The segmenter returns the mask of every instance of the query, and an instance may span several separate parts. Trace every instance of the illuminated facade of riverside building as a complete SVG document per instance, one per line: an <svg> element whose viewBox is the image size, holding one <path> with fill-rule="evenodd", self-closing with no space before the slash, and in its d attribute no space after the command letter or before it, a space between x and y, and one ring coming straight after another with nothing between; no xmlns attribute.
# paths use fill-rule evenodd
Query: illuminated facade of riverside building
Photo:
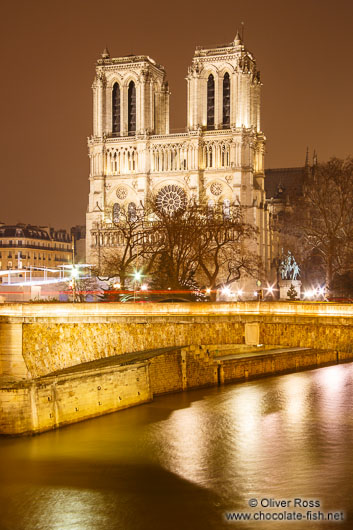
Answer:
<svg viewBox="0 0 353 530"><path fill-rule="evenodd" d="M93 84L93 134L88 140L90 163L90 191L86 223L87 233L86 253L88 262L95 262L98 246L111 248L117 245L114 233L114 217L123 206L131 213L150 196L156 197L159 204L178 207L179 202L193 198L210 206L221 204L225 209L234 202L246 207L246 221L258 227L258 239L252 244L262 260L265 274L269 275L272 260L270 235L264 185L264 160L265 138L260 125L260 97L261 83L254 56L248 51L238 34L230 44L208 49L200 47L196 49L187 77L187 125L184 133L169 132L169 90L165 69L148 56L131 56L112 58L106 49L96 64L96 74Z"/></svg>
<svg viewBox="0 0 353 530"><path fill-rule="evenodd" d="M64 230L55 230L51 227L35 226L26 224L8 225L0 222L0 270L29 270L33 268L31 272L32 276L42 276L44 269L52 269L72 262L72 247L70 235Z"/></svg>

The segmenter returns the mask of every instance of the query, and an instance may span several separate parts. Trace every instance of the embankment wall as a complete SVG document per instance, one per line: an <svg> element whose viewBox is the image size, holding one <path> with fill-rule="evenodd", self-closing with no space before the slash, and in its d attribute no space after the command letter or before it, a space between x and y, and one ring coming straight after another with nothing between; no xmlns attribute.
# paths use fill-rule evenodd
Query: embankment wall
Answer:
<svg viewBox="0 0 353 530"><path fill-rule="evenodd" d="M0 306L0 433L12 434L38 432L148 401L155 395L232 381L348 360L353 357L353 306L339 304L267 303L254 303L180 304L11 304ZM289 347L306 347L310 350L269 355L264 354L254 358L219 360L219 350L231 349L233 344L254 345L259 344ZM123 366L119 362L119 356L132 352L142 352L167 346L176 347L173 351ZM94 365L101 359L111 359L113 364L104 368ZM93 363L89 369L76 370L82 363Z"/></svg>

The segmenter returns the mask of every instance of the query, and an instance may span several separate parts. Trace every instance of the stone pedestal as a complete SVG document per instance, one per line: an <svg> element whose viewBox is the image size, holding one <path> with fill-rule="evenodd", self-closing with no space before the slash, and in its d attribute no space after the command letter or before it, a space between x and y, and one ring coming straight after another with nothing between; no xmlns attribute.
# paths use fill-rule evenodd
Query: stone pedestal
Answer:
<svg viewBox="0 0 353 530"><path fill-rule="evenodd" d="M299 280L280 280L279 284L280 292L280 300L288 300L288 295L287 295L289 288L290 290L291 285L293 285L297 293L297 299L300 300L301 296L301 281Z"/></svg>

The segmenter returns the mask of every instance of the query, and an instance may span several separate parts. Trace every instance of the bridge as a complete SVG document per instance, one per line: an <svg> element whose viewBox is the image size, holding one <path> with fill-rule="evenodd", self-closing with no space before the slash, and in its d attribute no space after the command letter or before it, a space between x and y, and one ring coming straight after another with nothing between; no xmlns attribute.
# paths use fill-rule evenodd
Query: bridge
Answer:
<svg viewBox="0 0 353 530"><path fill-rule="evenodd" d="M353 305L328 303L274 302L239 302L229 303L122 304L117 303L81 304L4 304L0 306L0 434L15 434L39 432L84 419L149 401L154 395L243 379L251 377L353 359Z"/></svg>

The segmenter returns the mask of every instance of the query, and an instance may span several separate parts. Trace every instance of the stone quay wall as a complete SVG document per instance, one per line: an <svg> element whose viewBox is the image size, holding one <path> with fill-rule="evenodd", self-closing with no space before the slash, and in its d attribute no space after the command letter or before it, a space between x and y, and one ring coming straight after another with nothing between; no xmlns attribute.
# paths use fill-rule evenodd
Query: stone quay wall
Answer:
<svg viewBox="0 0 353 530"><path fill-rule="evenodd" d="M216 344L275 344L285 346L301 346L315 348L331 348L341 352L353 352L353 305L337 304L286 302L243 302L237 303L128 304L0 304L0 374L23 378L33 378L47 375L55 371L102 358L136 351L169 346Z"/></svg>
<svg viewBox="0 0 353 530"><path fill-rule="evenodd" d="M39 432L149 401L155 395L254 377L353 359L353 305L288 302L246 302L240 303L130 304L8 304L0 306L0 434L14 434ZM234 344L248 347L259 344L289 347L306 347L310 350L278 353L274 356L264 354L248 359L219 359L218 350L230 350ZM176 347L171 351L125 365L118 361L120 355L167 347ZM100 359L112 359L112 364L104 367L96 366ZM89 368L80 369L81 363L91 363Z"/></svg>
<svg viewBox="0 0 353 530"><path fill-rule="evenodd" d="M32 434L45 431L150 401L152 398L148 368L144 363L126 367L117 366L106 369L93 369L85 372L48 376L24 382L20 382L3 384L0 390L0 434Z"/></svg>

